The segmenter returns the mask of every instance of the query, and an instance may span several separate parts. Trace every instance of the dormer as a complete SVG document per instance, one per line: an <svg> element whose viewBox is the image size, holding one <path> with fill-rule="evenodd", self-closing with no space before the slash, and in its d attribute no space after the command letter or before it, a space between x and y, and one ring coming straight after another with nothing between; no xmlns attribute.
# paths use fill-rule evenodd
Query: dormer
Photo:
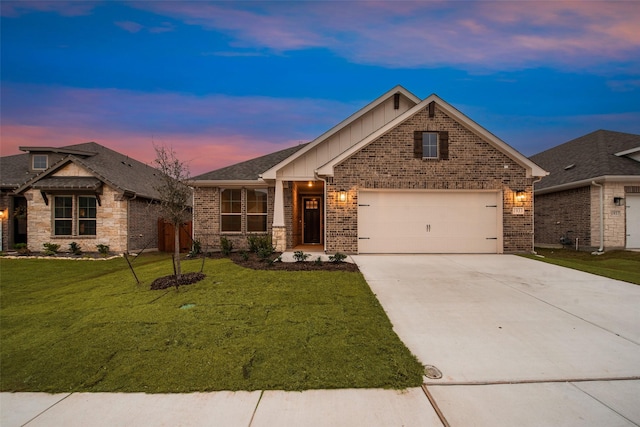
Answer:
<svg viewBox="0 0 640 427"><path fill-rule="evenodd" d="M38 173L47 169L52 165L68 155L74 155L80 157L89 157L95 155L96 153L86 151L69 149L54 147L32 146L21 146L19 149L30 154L30 159L29 166L31 171Z"/></svg>
<svg viewBox="0 0 640 427"><path fill-rule="evenodd" d="M616 153L615 154L616 156L621 157L623 156L629 158L638 162L640 162L640 146L631 149Z"/></svg>

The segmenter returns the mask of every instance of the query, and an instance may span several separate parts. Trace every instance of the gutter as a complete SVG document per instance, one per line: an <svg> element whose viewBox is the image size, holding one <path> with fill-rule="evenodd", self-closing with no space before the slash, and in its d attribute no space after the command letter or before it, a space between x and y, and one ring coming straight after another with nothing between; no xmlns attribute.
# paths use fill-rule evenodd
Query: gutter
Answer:
<svg viewBox="0 0 640 427"><path fill-rule="evenodd" d="M596 255L604 253L604 200L603 185L599 184L594 180L591 184L599 187L600 211L600 246L598 250L592 254Z"/></svg>
<svg viewBox="0 0 640 427"><path fill-rule="evenodd" d="M636 181L640 182L640 175L605 175L601 176L590 178L563 184L561 184L533 191L537 195L541 195L553 192L578 188L591 185L596 180L603 182L619 182Z"/></svg>

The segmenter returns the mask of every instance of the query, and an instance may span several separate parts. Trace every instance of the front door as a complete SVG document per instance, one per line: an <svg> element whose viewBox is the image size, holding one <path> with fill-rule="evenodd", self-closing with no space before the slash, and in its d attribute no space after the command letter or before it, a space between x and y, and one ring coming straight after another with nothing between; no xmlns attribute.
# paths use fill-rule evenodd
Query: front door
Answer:
<svg viewBox="0 0 640 427"><path fill-rule="evenodd" d="M303 197L303 244L320 244L321 242L321 197Z"/></svg>

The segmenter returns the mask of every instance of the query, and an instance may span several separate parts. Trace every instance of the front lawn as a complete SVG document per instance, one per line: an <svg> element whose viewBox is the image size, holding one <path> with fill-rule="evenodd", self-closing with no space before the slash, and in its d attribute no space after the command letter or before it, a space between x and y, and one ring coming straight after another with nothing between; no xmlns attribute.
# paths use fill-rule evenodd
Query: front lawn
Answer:
<svg viewBox="0 0 640 427"><path fill-rule="evenodd" d="M166 255L143 255L133 263L143 285L137 285L123 258L106 261L26 260L0 259L0 391L90 392L191 392L198 391L276 389L292 390L363 387L405 388L421 385L423 368L392 330L389 320L359 272L319 271L292 272L251 270L241 267L226 259L206 260L204 273L208 276L199 283L175 289L151 291L149 285L153 279L171 273L171 261ZM193 260L183 263L184 272L198 271L202 261Z"/></svg>
<svg viewBox="0 0 640 427"><path fill-rule="evenodd" d="M530 258L607 277L632 283L640 284L640 252L624 251L610 251L600 255L593 255L589 252L577 251L570 249L550 249L536 248L536 252L541 256L529 255L525 255Z"/></svg>

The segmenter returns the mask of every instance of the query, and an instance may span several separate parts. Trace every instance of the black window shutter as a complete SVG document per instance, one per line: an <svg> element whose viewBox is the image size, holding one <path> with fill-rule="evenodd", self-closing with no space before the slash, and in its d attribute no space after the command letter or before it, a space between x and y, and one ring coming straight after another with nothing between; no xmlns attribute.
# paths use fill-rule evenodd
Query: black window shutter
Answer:
<svg viewBox="0 0 640 427"><path fill-rule="evenodd" d="M414 158L422 158L423 152L422 140L422 136L423 132L421 131L414 131Z"/></svg>
<svg viewBox="0 0 640 427"><path fill-rule="evenodd" d="M448 160L449 158L449 140L448 131L442 131L440 132L439 133L439 141L440 159L444 160Z"/></svg>
<svg viewBox="0 0 640 427"><path fill-rule="evenodd" d="M435 101L433 101L428 104L428 115L431 119L432 118L435 116Z"/></svg>

